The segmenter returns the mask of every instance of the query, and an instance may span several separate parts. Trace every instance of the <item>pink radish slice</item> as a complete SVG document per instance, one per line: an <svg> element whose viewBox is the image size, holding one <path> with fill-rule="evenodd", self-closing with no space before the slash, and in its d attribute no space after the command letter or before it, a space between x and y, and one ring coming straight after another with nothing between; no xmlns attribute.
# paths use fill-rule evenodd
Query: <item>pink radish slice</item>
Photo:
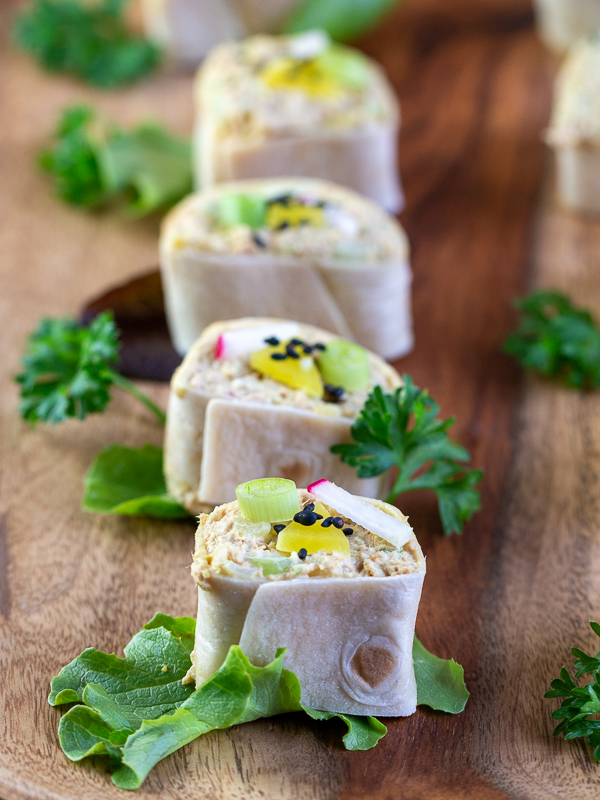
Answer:
<svg viewBox="0 0 600 800"><path fill-rule="evenodd" d="M242 358L267 346L265 339L274 337L282 341L286 341L298 335L300 326L294 322L282 322L269 325L260 325L255 327L229 330L220 335L215 348L215 359Z"/></svg>
<svg viewBox="0 0 600 800"><path fill-rule="evenodd" d="M326 479L322 479L310 485L307 491L319 500L334 509L340 514L360 525L370 532L377 535L395 547L400 548L408 542L412 535L412 527L405 522L393 517L359 497L353 495Z"/></svg>

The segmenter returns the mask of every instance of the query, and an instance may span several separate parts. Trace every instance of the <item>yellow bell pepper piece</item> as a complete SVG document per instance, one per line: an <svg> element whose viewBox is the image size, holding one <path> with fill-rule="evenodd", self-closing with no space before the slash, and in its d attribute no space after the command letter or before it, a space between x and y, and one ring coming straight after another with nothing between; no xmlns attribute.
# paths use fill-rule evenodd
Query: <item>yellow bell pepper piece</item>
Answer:
<svg viewBox="0 0 600 800"><path fill-rule="evenodd" d="M302 91L314 97L333 98L340 94L343 90L339 80L322 67L317 60L302 61L286 57L282 57L272 61L264 67L260 74L263 81L269 88L280 90L293 90Z"/></svg>
<svg viewBox="0 0 600 800"><path fill-rule="evenodd" d="M309 555L319 551L338 552L346 555L350 555L350 547L348 537L339 529L332 525L328 527L322 527L323 520L318 520L314 525L306 526L293 521L282 530L278 535L276 547L278 551L288 554L292 552L299 552L303 547ZM322 515L325 520L330 514L321 504L317 502L314 509L316 513Z"/></svg>
<svg viewBox="0 0 600 800"><path fill-rule="evenodd" d="M280 203L270 203L267 207L265 220L268 227L276 229L283 225L295 227L305 224L314 227L322 227L325 223L325 215L322 207L318 206L311 206L292 201L286 204Z"/></svg>
<svg viewBox="0 0 600 800"><path fill-rule="evenodd" d="M285 355L288 341L274 346L270 346L250 354L250 366L255 370L294 389L304 391L308 396L318 398L323 396L324 388L320 372L312 356L304 354L301 347L295 348L300 358L287 357L283 359L273 359L273 355Z"/></svg>

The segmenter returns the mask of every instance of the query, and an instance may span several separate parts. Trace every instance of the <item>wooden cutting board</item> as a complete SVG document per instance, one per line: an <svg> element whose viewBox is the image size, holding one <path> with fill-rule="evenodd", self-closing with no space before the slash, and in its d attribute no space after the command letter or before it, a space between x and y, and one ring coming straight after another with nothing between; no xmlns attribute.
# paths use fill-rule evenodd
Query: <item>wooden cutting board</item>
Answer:
<svg viewBox="0 0 600 800"><path fill-rule="evenodd" d="M582 395L523 377L499 346L514 323L509 301L531 285L559 285L600 314L600 223L580 221L553 208L551 187L540 191L549 170L540 137L548 116L555 63L535 38L528 2L520 0L410 0L362 44L386 66L403 104L401 163L408 204L403 219L414 247L416 351L397 365L430 391L446 415L457 415L454 435L472 451L475 465L484 468L483 507L461 537L443 538L433 497L423 494L402 498L428 557L428 573L417 628L426 647L462 662L472 696L465 713L456 717L420 710L410 719L390 721L388 737L372 752L350 754L340 749L340 727L288 715L205 736L165 760L151 774L136 797L296 800L369 798L415 800L583 799L599 797L600 771L585 746L552 739L551 702L541 698L574 644L596 649L587 620L600 617L600 394ZM86 298L156 263L157 220L129 223L112 213L86 215L57 202L32 162L62 106L73 101L92 101L124 123L150 114L185 134L192 124L191 77L168 72L126 91L102 94L64 78L47 76L8 46L9 3L0 9L0 109L1 370L0 425L3 454L0 493L0 795L6 800L81 800L124 797L100 770L68 762L60 751L56 731L60 713L46 704L49 679L87 645L117 652L157 609L175 615L194 613L195 594L189 571L193 526L90 516L79 510L82 475L98 450L110 443L160 443L161 431L136 403L118 394L106 414L84 422L31 430L18 420L14 375L24 337L41 315L75 314ZM147 385L160 403L166 401L166 385Z"/></svg>

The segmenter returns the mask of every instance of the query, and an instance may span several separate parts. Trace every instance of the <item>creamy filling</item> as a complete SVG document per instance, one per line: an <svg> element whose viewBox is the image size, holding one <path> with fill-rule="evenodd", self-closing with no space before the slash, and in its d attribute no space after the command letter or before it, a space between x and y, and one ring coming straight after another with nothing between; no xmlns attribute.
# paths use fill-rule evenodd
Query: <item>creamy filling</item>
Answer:
<svg viewBox="0 0 600 800"><path fill-rule="evenodd" d="M200 517L200 526L197 533L197 546L192 569L193 578L202 586L213 574L249 580L288 580L300 577L335 577L339 578L374 577L387 577L420 571L415 541L411 540L402 548L394 548L382 539L328 507L332 516L342 516L345 529L352 529L352 534L347 536L350 549L350 555L321 551L303 557L296 552L288 554L279 552L276 548L278 532L270 523L252 523L242 516L236 503L230 503ZM301 507L308 505L316 499L307 492L300 491Z"/></svg>

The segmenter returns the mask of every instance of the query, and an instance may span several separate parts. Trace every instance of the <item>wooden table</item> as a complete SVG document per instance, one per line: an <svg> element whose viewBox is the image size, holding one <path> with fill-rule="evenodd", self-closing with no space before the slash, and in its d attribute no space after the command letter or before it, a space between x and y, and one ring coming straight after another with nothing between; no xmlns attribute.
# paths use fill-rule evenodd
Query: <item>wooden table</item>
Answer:
<svg viewBox="0 0 600 800"><path fill-rule="evenodd" d="M499 347L515 321L509 301L531 285L558 285L600 313L600 227L554 209L541 133L547 121L555 63L535 38L527 0L412 0L362 43L385 64L403 103L401 165L409 207L403 218L414 248L416 351L398 365L458 419L454 431L486 473L482 491L483 508L460 537L443 538L433 497L418 494L401 499L428 556L428 572L417 629L429 649L463 663L472 698L458 718L421 710L409 719L391 721L387 738L371 753L344 753L336 724L316 725L297 715L262 721L203 737L161 763L150 775L137 797L321 800L363 798L416 800L583 799L599 797L600 771L585 746L552 739L551 703L541 697L574 645L597 649L587 620L600 617L600 395L582 395L526 378ZM131 223L112 213L86 215L58 203L32 162L62 106L73 101L92 101L124 123L150 115L185 133L192 123L191 77L164 73L144 85L103 95L65 78L44 76L30 60L7 46L9 4L1 8L2 49L0 55L0 212L2 385L0 419L3 449L0 500L0 793L5 799L82 800L123 796L100 770L68 762L59 749L56 730L60 713L46 704L49 679L87 645L118 651L153 613L193 614L195 594L189 572L192 526L90 516L80 511L81 478L96 452L111 442L160 442L161 432L142 408L119 394L104 416L32 431L19 421L13 381L24 337L42 315L75 314L86 298L156 262L157 220ZM166 385L146 386L158 402L165 403Z"/></svg>

